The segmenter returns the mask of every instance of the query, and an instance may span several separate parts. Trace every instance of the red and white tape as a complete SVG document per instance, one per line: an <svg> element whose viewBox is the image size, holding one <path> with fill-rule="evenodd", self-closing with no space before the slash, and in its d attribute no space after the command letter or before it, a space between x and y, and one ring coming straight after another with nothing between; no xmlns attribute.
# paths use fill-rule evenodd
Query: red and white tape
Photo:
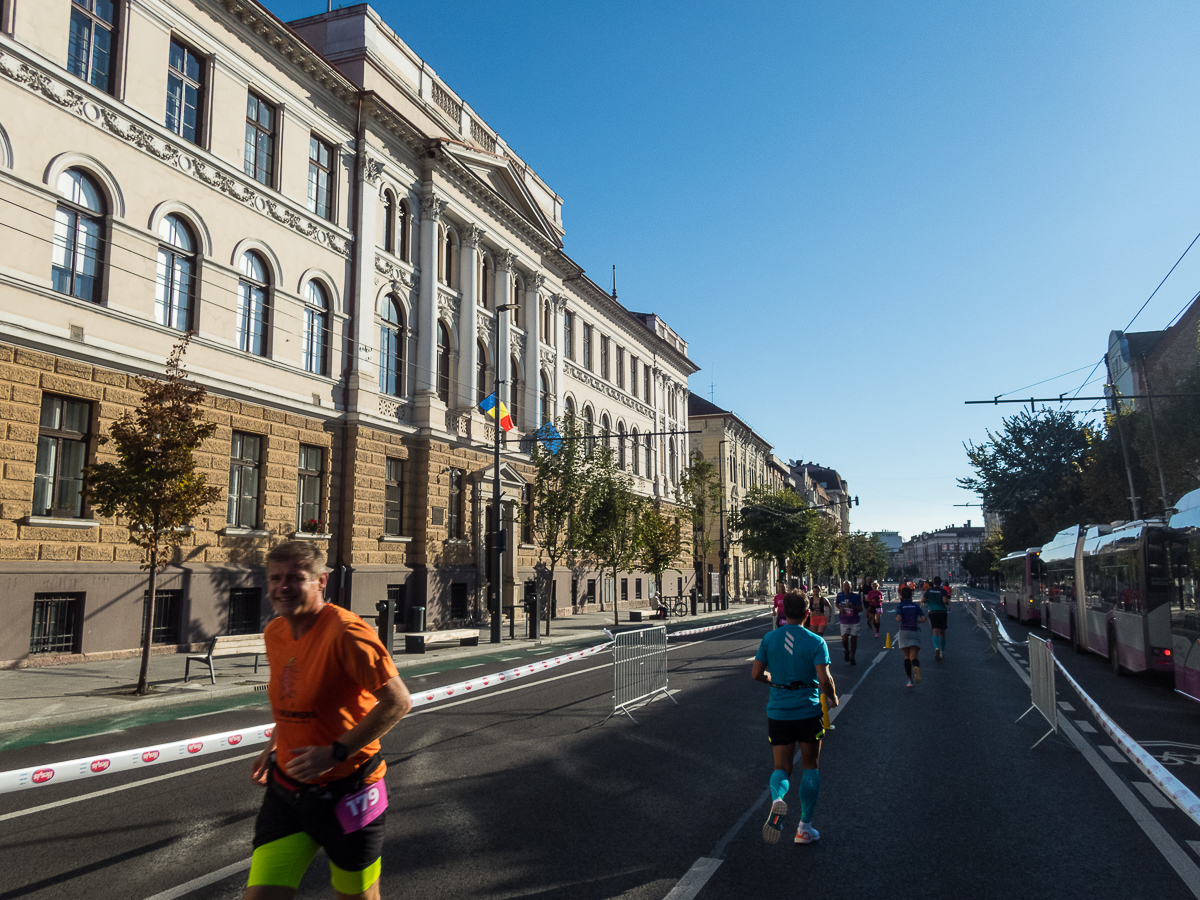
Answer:
<svg viewBox="0 0 1200 900"><path fill-rule="evenodd" d="M97 755L0 773L0 794L143 768L154 765L267 742L275 728L272 723L243 729L114 753ZM413 706L418 707L457 695L462 695L539 673L593 655L610 646L609 642L563 655L450 685L412 694Z"/></svg>
<svg viewBox="0 0 1200 900"><path fill-rule="evenodd" d="M273 723L254 727L106 754L100 754L67 761L32 767L0 773L0 793L4 793L100 776L120 772L127 772L161 764L266 742L273 732Z"/></svg>
<svg viewBox="0 0 1200 900"><path fill-rule="evenodd" d="M1100 724L1103 730L1149 779L1161 790L1194 822L1200 825L1200 799L1177 779L1114 722L1107 715L1070 675L1059 660L1055 659L1056 668L1065 677Z"/></svg>
<svg viewBox="0 0 1200 900"><path fill-rule="evenodd" d="M669 632L667 636L669 638L693 635L717 630L750 621L754 619L770 616L771 612L767 612L756 615L740 618L735 620L714 625L681 631Z"/></svg>

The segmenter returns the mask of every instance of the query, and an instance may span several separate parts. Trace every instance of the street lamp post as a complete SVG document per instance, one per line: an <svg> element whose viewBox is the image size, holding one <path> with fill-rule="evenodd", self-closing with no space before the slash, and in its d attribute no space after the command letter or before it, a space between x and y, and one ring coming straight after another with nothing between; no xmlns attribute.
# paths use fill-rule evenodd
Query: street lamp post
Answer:
<svg viewBox="0 0 1200 900"><path fill-rule="evenodd" d="M726 543L725 522L725 488L723 474L724 453L723 446L728 443L728 439L722 439L718 445L718 452L720 499L719 560L718 571L718 584L719 592L718 601L721 608L727 608L727 587L726 583L728 551ZM708 595L706 608L711 612L711 594Z"/></svg>
<svg viewBox="0 0 1200 900"><path fill-rule="evenodd" d="M501 386L504 382L500 377L500 315L513 308L516 304L500 304L494 308L495 336L493 347L493 362L495 369L495 396L493 436L494 467L492 501L492 522L488 524L492 538L491 555L492 576L489 582L489 609L491 613L490 643L501 644L501 563L503 550L508 549L501 543L506 534L501 527L500 438L501 430Z"/></svg>

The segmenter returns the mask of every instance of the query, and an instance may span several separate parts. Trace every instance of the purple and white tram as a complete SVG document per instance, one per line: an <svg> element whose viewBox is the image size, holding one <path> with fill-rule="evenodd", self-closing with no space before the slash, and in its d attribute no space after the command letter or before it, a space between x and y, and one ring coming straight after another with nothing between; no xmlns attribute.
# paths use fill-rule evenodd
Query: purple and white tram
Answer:
<svg viewBox="0 0 1200 900"><path fill-rule="evenodd" d="M1197 605L1200 600L1200 490L1195 490L1181 498L1168 524L1167 537L1170 566L1170 611L1172 638L1172 655L1174 666L1176 691L1200 703L1200 610Z"/></svg>
<svg viewBox="0 0 1200 900"><path fill-rule="evenodd" d="M1041 591L1040 584L1042 572L1039 556L1041 548L1034 547L1026 550L1011 553L999 562L1000 594L1006 615L1023 623L1041 624Z"/></svg>

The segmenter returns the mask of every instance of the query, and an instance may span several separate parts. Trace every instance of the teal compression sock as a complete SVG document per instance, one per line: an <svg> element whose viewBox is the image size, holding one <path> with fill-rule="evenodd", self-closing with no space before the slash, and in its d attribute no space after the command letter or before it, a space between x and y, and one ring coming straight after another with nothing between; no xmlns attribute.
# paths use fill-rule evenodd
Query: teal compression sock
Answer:
<svg viewBox="0 0 1200 900"><path fill-rule="evenodd" d="M778 769L773 772L770 781L770 788L773 801L781 799L786 795L789 787L789 781L785 771Z"/></svg>
<svg viewBox="0 0 1200 900"><path fill-rule="evenodd" d="M813 814L820 793L820 777L819 770L815 769L809 770L803 770L799 791L801 800L801 821L805 823L811 823Z"/></svg>

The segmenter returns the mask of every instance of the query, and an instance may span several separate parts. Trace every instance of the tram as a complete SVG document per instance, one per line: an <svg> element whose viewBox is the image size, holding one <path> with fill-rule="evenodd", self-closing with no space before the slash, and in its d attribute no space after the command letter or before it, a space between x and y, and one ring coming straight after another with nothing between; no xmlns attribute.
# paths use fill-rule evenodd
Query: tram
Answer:
<svg viewBox="0 0 1200 900"><path fill-rule="evenodd" d="M1041 548L1035 547L1010 554L999 562L1001 599L1007 616L1022 623L1041 624L1041 592L1042 566L1040 560Z"/></svg>
<svg viewBox="0 0 1200 900"><path fill-rule="evenodd" d="M1079 594L1077 586L1083 582L1080 564L1080 552L1088 530L1082 526L1073 526L1062 531L1041 548L1040 560L1044 568L1043 578L1038 582L1042 624L1050 633L1068 639L1078 650L1080 629L1077 624L1084 619L1079 609Z"/></svg>
<svg viewBox="0 0 1200 900"><path fill-rule="evenodd" d="M1169 602L1176 691L1200 703L1200 616L1198 590L1200 586L1200 489L1182 497L1168 523L1167 538L1170 569Z"/></svg>

